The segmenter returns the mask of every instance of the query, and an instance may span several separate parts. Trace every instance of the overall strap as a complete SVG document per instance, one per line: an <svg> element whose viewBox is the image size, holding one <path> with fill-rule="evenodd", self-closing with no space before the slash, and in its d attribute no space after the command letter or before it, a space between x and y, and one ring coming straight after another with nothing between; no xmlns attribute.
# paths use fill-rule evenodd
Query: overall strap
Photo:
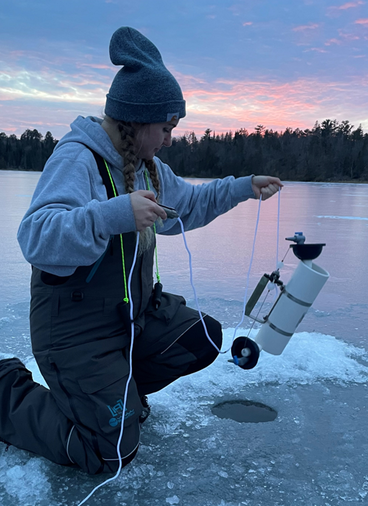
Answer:
<svg viewBox="0 0 368 506"><path fill-rule="evenodd" d="M110 173L103 157L96 152L90 147L82 142L76 141L84 146L92 153L94 157L101 177L104 185L106 189L108 199L114 198L114 197L118 196L118 192L116 186Z"/></svg>
<svg viewBox="0 0 368 506"><path fill-rule="evenodd" d="M94 157L100 174L107 193L108 199L118 196L117 190L110 171L105 160L101 156L88 146L85 145L92 153ZM127 287L127 279L125 265L123 238L123 234L120 234L120 238L122 261L122 266L124 282L125 296L123 301L120 305L119 309L121 312L123 321L128 324L127 328L129 329L130 318L128 314L128 305L129 301ZM153 302L156 309L158 309L161 303L162 285L160 281L158 266L157 249L155 245L156 273L157 281L154 287ZM99 266L99 265L103 258L102 256L99 261L97 261L87 279L87 283L91 280ZM146 187L150 191L150 187L147 170L145 170ZM153 228L156 236L156 227L154 223Z"/></svg>
<svg viewBox="0 0 368 506"><path fill-rule="evenodd" d="M108 171L104 160L101 155L100 155L90 148L91 147L86 146L92 153L94 157L101 177L103 181L104 186L105 186L108 198L109 199L113 198L118 195L116 187L111 175Z"/></svg>
<svg viewBox="0 0 368 506"><path fill-rule="evenodd" d="M100 174L104 185L106 189L108 199L110 199L118 196L118 192L115 184L106 162L101 155L97 153L91 148L83 143L80 143L90 150L94 157ZM127 283L127 279L125 263L124 246L123 235L119 233L120 239L120 243L122 263L122 269L124 284L124 303L126 306L129 301ZM101 263L103 259L106 251L94 265L89 275L86 280L87 284L91 281L94 275ZM127 311L125 311L125 318L128 318L130 323ZM127 328L129 329L129 324Z"/></svg>

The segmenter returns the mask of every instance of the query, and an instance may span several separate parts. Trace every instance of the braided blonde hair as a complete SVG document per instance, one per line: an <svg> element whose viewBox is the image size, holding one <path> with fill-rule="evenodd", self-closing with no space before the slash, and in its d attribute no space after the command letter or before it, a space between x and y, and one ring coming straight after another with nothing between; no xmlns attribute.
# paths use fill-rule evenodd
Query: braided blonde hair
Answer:
<svg viewBox="0 0 368 506"><path fill-rule="evenodd" d="M121 136L121 154L124 160L123 174L124 174L125 189L127 193L132 193L134 190L135 172L135 168L138 161L138 158L134 144L134 140L136 133L136 128L134 128L130 122L119 121L117 125ZM156 198L158 202L160 191L160 184L156 165L153 159L149 160L144 160L145 164L150 176L153 187L156 190L157 196Z"/></svg>
<svg viewBox="0 0 368 506"><path fill-rule="evenodd" d="M129 194L134 192L135 170L138 160L137 151L134 142L137 130L130 122L119 121L117 124L121 139L121 147L120 152L124 162L123 171L125 187L126 192ZM138 256L140 256L154 245L155 238L155 234L152 227L148 227L140 233L138 252ZM159 201L160 185L157 168L153 159L149 160L144 160L147 169L151 179L153 187L156 191L156 200Z"/></svg>
<svg viewBox="0 0 368 506"><path fill-rule="evenodd" d="M155 163L153 159L149 160L144 160L147 170L148 170L153 187L156 191L157 195L156 200L159 201L160 191L160 182L159 180L157 168Z"/></svg>

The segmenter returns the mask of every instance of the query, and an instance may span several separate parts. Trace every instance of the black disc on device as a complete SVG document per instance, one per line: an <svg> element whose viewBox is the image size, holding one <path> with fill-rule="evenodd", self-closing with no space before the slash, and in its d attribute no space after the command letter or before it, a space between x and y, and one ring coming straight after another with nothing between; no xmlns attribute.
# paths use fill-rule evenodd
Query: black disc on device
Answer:
<svg viewBox="0 0 368 506"><path fill-rule="evenodd" d="M250 355L246 358L248 359L246 363L242 365L238 364L242 369L251 369L255 367L257 363L259 358L260 352L259 348L256 342L247 337L241 336L236 338L232 346L231 351L233 357L237 357L238 361L244 358L241 352L245 348L250 350Z"/></svg>

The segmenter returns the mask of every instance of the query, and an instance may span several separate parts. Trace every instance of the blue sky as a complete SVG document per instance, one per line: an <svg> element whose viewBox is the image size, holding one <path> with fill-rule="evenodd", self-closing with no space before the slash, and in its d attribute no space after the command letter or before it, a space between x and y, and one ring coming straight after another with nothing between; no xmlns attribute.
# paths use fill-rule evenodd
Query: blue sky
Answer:
<svg viewBox="0 0 368 506"><path fill-rule="evenodd" d="M175 2L163 0L58 0L21 1L17 0L2 0L0 10L0 131L20 135L26 128L37 128L43 135L49 129L57 139L68 131L69 125L78 114L99 116L103 114L106 93L117 70L109 61L108 48L112 33L120 26L127 25L140 30L158 46L166 64L181 84L187 103L187 117L178 125L177 134L193 131L200 135L207 128L220 132L245 128L251 132L258 123L278 131L288 128L312 128L315 121L327 119L348 120L356 127L360 124L368 132L368 0L249 0L235 1L179 0Z"/></svg>

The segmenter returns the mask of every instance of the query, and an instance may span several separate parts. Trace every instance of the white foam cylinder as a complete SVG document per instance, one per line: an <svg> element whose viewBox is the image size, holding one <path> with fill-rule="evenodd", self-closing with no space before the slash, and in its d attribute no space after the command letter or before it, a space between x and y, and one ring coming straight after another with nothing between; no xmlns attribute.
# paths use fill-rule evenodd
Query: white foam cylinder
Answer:
<svg viewBox="0 0 368 506"><path fill-rule="evenodd" d="M288 343L293 334L329 277L329 273L311 261L300 261L293 275L276 301L270 312L267 321L263 324L254 341L265 351L274 355L280 355Z"/></svg>

